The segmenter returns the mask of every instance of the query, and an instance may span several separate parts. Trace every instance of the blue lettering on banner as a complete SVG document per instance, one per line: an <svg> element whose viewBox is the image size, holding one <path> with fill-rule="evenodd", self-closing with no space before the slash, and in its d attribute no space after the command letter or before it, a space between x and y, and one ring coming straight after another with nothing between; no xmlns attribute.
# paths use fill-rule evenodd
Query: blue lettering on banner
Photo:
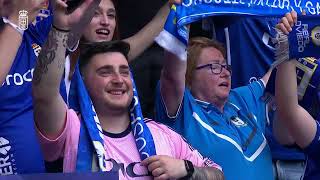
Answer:
<svg viewBox="0 0 320 180"><path fill-rule="evenodd" d="M188 40L189 31L186 25L209 16L222 15L239 15L272 16L281 17L286 13L292 10L294 10L301 13L304 8L308 14L315 15L320 15L320 2L317 0L184 0L181 5L173 5L164 28L164 30L156 39L158 44L167 50L177 55L181 60L186 60L186 54L185 50Z"/></svg>
<svg viewBox="0 0 320 180"><path fill-rule="evenodd" d="M320 43L320 25L319 27L320 22L318 16L302 16L292 29L292 31L288 37L289 45L290 43L289 54L289 58L314 57L318 55Z"/></svg>
<svg viewBox="0 0 320 180"><path fill-rule="evenodd" d="M311 43L310 42L309 35L310 37L308 30L308 24L302 24L301 21L297 21L296 25L295 26L296 30L297 44L298 52L303 52L307 44Z"/></svg>
<svg viewBox="0 0 320 180"><path fill-rule="evenodd" d="M293 10L301 13L304 8L308 14L315 15L320 15L320 3L316 0L259 0L184 0L181 6L177 4L177 22L178 26L182 26L189 23L193 22L197 19L203 18L205 16L224 14L235 14L258 15L274 15L281 16L287 12Z"/></svg>
<svg viewBox="0 0 320 180"><path fill-rule="evenodd" d="M307 1L299 0L185 0L181 5L187 8L191 6L208 5L213 6L217 5L221 6L225 6L227 8L231 8L233 7L228 7L228 5L239 5L239 9L241 7L269 7L274 9L291 10L295 10L299 12L303 12L302 11L305 7L307 11L308 12L313 15L318 14L320 14L320 6L319 2L312 0ZM235 12L233 11L228 11L231 12Z"/></svg>

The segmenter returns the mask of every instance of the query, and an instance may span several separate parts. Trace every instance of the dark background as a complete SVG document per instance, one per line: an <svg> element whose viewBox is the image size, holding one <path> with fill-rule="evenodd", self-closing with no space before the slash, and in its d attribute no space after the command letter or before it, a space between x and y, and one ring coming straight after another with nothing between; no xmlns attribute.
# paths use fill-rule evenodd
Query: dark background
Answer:
<svg viewBox="0 0 320 180"><path fill-rule="evenodd" d="M154 107L155 91L160 75L162 66L163 58L163 50L155 43L150 47L145 52L130 63L134 76L138 91L144 117L150 118L154 118ZM119 29L120 39L128 38L136 33L146 25L155 16L158 11L167 1L165 0L118 0L116 5L118 9L119 25ZM198 35L203 35L201 29L201 22L192 25L190 37Z"/></svg>
<svg viewBox="0 0 320 180"><path fill-rule="evenodd" d="M155 91L156 86L159 79L162 66L163 56L163 50L155 43L150 47L145 52L130 63L133 73L138 91L142 109L143 115L148 118L153 118L154 107ZM158 11L166 2L165 0L118 0L118 5L119 29L120 39L128 38L136 33L146 25L155 16Z"/></svg>

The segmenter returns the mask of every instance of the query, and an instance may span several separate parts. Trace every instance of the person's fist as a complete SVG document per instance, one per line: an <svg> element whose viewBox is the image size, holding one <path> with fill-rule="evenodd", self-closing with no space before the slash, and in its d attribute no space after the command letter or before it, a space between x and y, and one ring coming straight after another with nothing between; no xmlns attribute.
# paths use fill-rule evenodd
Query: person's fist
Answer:
<svg viewBox="0 0 320 180"><path fill-rule="evenodd" d="M173 158L168 156L162 155L157 155L148 158L144 160L141 164L147 167L148 169L152 174L155 180L174 179L182 178L183 177L187 175L187 172L185 167L184 160L176 159Z"/></svg>

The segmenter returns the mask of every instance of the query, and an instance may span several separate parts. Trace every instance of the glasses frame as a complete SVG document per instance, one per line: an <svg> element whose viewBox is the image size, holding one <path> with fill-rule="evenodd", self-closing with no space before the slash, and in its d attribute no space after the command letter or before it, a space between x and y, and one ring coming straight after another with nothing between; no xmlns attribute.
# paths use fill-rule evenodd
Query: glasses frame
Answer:
<svg viewBox="0 0 320 180"><path fill-rule="evenodd" d="M202 68L210 67L212 74L218 75L221 74L223 68L230 72L231 75L232 73L231 65L226 64L214 63L210 63L208 64L201 65L195 68L197 70L204 69ZM219 73L215 73L214 70L213 66L217 66L218 64L219 68L220 66Z"/></svg>

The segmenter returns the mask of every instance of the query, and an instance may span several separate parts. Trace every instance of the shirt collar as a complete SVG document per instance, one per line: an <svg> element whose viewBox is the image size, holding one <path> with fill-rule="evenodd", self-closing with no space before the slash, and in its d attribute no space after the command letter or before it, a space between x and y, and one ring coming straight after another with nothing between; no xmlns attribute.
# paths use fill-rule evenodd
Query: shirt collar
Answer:
<svg viewBox="0 0 320 180"><path fill-rule="evenodd" d="M199 105L209 113L213 110L214 111L221 114L220 110L214 105L208 102L200 100L195 98L195 102Z"/></svg>
<svg viewBox="0 0 320 180"><path fill-rule="evenodd" d="M196 103L206 110L207 112L211 112L213 110L219 113L221 113L219 109L214 105L208 102L204 101L194 98ZM228 101L227 101L224 107L224 113L226 110L226 108L230 108L231 107L233 109L237 111L241 110L240 109L239 107L232 103ZM229 105L230 107L228 107Z"/></svg>

